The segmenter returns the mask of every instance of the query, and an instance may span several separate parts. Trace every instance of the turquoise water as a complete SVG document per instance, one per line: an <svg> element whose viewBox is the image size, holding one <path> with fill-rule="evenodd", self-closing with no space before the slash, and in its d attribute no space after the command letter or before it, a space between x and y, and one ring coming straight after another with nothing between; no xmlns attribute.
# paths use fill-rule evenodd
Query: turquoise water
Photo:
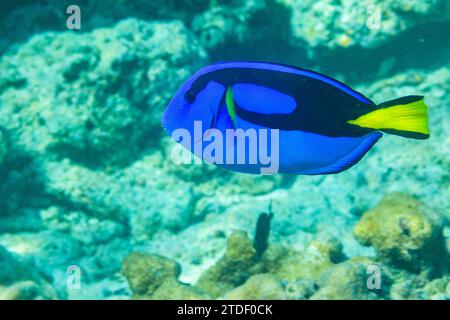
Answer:
<svg viewBox="0 0 450 320"><path fill-rule="evenodd" d="M0 299L352 299L450 299L450 100L450 6L445 0L425 1L238 0L108 1L1 1L0 5ZM164 132L159 121L166 105L186 79L199 69L212 63L230 60L270 61L315 70L345 83L377 103L409 95L423 95L428 108L430 139L418 140L385 134L357 165L337 175L308 176L282 175L263 176L234 173L209 164L176 164L172 156L176 144ZM257 224L262 213L274 213L270 222Z"/></svg>

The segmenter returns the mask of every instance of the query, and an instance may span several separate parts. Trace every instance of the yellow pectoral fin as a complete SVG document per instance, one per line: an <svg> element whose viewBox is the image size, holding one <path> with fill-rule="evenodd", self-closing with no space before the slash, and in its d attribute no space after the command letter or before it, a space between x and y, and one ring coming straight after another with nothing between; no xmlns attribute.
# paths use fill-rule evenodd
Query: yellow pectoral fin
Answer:
<svg viewBox="0 0 450 320"><path fill-rule="evenodd" d="M420 134L429 135L427 108L421 96L418 100L403 104L395 105L378 109L367 114L361 116L356 119L347 121L350 124L357 125L361 127L383 130L393 130L418 133Z"/></svg>

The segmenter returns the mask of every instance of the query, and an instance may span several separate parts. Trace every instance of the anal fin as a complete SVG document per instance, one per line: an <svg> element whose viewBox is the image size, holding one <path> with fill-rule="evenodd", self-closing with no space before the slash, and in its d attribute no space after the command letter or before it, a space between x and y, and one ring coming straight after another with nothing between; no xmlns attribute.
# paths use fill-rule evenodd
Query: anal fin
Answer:
<svg viewBox="0 0 450 320"><path fill-rule="evenodd" d="M334 174L339 173L349 168L354 165L361 160L364 156L371 148L383 135L381 132L373 132L366 135L366 138L349 153L344 156L332 164L325 167L317 168L312 169L300 172L300 174L310 175L329 174Z"/></svg>

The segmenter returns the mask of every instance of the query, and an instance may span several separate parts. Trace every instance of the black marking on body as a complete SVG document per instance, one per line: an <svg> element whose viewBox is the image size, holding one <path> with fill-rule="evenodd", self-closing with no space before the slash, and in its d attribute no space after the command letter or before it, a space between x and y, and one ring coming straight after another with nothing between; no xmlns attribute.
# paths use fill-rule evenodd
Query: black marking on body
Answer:
<svg viewBox="0 0 450 320"><path fill-rule="evenodd" d="M247 110L239 106L239 102L235 101L237 116L246 121L269 128L284 130L299 130L333 137L356 136L361 136L373 131L373 129L364 128L346 123L377 108L375 104L366 104L349 94L330 84L307 76L278 71L247 68L224 68L207 73L197 78L186 94L187 101L194 101L197 94L206 87L210 81L218 82L226 88L239 83L248 83L273 89L290 96L296 101L296 109L290 114L275 113L271 114L264 114Z"/></svg>

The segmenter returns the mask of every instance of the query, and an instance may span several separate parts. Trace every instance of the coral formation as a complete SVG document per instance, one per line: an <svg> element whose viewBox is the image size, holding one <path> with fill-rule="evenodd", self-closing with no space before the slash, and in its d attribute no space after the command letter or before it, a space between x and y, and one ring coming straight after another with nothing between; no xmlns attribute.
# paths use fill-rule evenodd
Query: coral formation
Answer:
<svg viewBox="0 0 450 320"><path fill-rule="evenodd" d="M268 274L258 274L253 276L252 276L242 285L227 292L224 297L225 299L238 300L276 300L287 299L283 289L281 282L276 278L272 275Z"/></svg>
<svg viewBox="0 0 450 320"><path fill-rule="evenodd" d="M239 52L244 56L239 59L252 59L256 56L263 53L267 55L267 59L280 55L280 52L274 52L273 48L277 46L284 48L290 47L290 26L287 22L290 17L290 11L285 6L281 5L275 0L250 0L248 1L219 1L205 10L196 14L191 23L191 28L198 38L200 43L217 59L225 60L232 59L236 60L235 53ZM240 49L245 46L245 50Z"/></svg>
<svg viewBox="0 0 450 320"><path fill-rule="evenodd" d="M423 203L407 194L399 193L393 193L388 195L374 208L366 212L355 227L355 237L362 245L373 246L377 254L378 259L388 264L416 272L427 271L435 275L440 275L445 271L450 271L450 260L444 243L442 224L439 220L439 215L426 208Z"/></svg>
<svg viewBox="0 0 450 320"><path fill-rule="evenodd" d="M372 299L382 299L387 298L389 293L390 279L387 278L385 270L380 274L384 276L380 280L380 288L376 287L372 288L368 286L368 268L373 265L377 265L375 262L362 258L357 257L341 263L326 271L323 275L319 285L320 289L315 294L311 296L311 299L326 300L352 300L356 299L361 300Z"/></svg>
<svg viewBox="0 0 450 320"><path fill-rule="evenodd" d="M150 298L152 299L169 300L199 300L212 299L209 295L203 291L193 286L182 283L173 279L168 279L158 288Z"/></svg>
<svg viewBox="0 0 450 320"><path fill-rule="evenodd" d="M227 249L224 255L212 266L203 272L195 286L184 285L177 281L180 271L178 264L169 259L154 255L138 253L131 254L124 262L122 272L127 278L136 297L176 299L176 297L188 298L263 299L303 299L309 297L317 288L316 286L322 273L333 265L332 260L340 255L339 243L333 242L312 242L304 254L279 246L270 246L260 260L257 256L250 239L244 231L234 231L227 240Z"/></svg>
<svg viewBox="0 0 450 320"><path fill-rule="evenodd" d="M292 8L291 26L294 37L305 42L312 47L320 46L330 48L356 46L369 48L378 46L388 41L402 32L424 24L446 20L450 20L450 8L445 1L423 1L393 0L380 2L375 0L361 1L339 1L339 6L336 6L334 1L330 0L321 1L307 0L282 1Z"/></svg>
<svg viewBox="0 0 450 320"><path fill-rule="evenodd" d="M71 5L79 5L81 13L81 32L89 31L102 27L109 27L126 18L133 17L143 20L179 20L189 22L198 11L208 9L207 2L200 0L185 0L181 1L167 0L154 0L150 2L145 0L123 1L111 0L100 1L90 0L81 0L76 2L65 0L42 0L38 3L27 0L21 0L20 6L8 1L0 2L0 28L3 34L0 40L0 53L16 43L25 41L34 34L49 31L65 31L67 17L66 10Z"/></svg>
<svg viewBox="0 0 450 320"><path fill-rule="evenodd" d="M126 276L134 295L134 298L167 299L205 299L210 297L208 295L197 288L184 284L180 283L177 279L180 273L180 267L176 262L161 256L142 253L132 253L124 260L122 268L122 273Z"/></svg>
<svg viewBox="0 0 450 320"><path fill-rule="evenodd" d="M450 241L450 164L449 105L450 80L448 31L450 8L446 1L388 1L230 0L80 1L83 29L69 32L65 27L67 1L51 0L36 1L23 0L20 6L11 1L0 1L0 224L0 299L214 299L450 299L449 263ZM200 67L218 60L269 60L320 70L347 83L377 103L408 95L424 95L429 109L430 139L422 143L385 135L357 166L337 176L256 176L235 174L211 165L177 165L170 159L174 142L163 136L159 118L163 109L181 83ZM262 212L266 212L271 201L274 214L263 250L254 248L255 223ZM67 285L68 266L79 267L81 288L73 291ZM381 289L369 289L367 283L373 266L381 271Z"/></svg>
<svg viewBox="0 0 450 320"><path fill-rule="evenodd" d="M164 257L155 255L148 255L141 253L131 253L124 261L122 269L122 273L127 277L131 288L136 295L152 295L158 287L168 278L178 278L180 271L180 266L176 263Z"/></svg>
<svg viewBox="0 0 450 320"><path fill-rule="evenodd" d="M9 252L2 246L0 246L0 264L3 268L0 268L0 299L15 299L13 300L22 299L26 300L33 299L54 299L58 298L58 294L53 287L49 284L48 279L45 275L39 273L33 264Z"/></svg>
<svg viewBox="0 0 450 320"><path fill-rule="evenodd" d="M253 246L252 242L244 232L234 232L229 238L227 244L227 249L225 255L212 267L202 274L196 285L214 297L219 297L229 290L242 284L247 280L250 275L250 267L255 264L256 258L256 252Z"/></svg>
<svg viewBox="0 0 450 320"><path fill-rule="evenodd" d="M206 58L205 52L198 46L196 41L180 22L146 22L130 19L121 22L111 29L99 29L91 33L80 35L69 33L51 33L36 35L14 54L2 57L2 69L6 70L5 77L14 71L21 80L8 81L1 87L0 103L4 106L1 111L1 125L12 132L12 141L23 148L41 153L51 149L61 156L88 165L123 163L135 157L144 144L152 144L152 139L148 139L150 132L157 136L156 130L160 128L160 116L165 105L182 80L189 76Z"/></svg>
<svg viewBox="0 0 450 320"><path fill-rule="evenodd" d="M5 133L1 130L0 131L0 168L5 159L8 152L8 146L6 137Z"/></svg>
<svg viewBox="0 0 450 320"><path fill-rule="evenodd" d="M158 165L159 158L150 156L137 161L131 166L117 174L110 175L65 161L59 162L50 162L46 164L47 180L46 184L47 192L65 202L85 210L98 217L129 223L130 231L136 241L140 241L152 238L154 234L162 229L166 230L177 231L185 227L190 223L193 213L196 198L191 191L190 185L177 181L174 177L163 175ZM177 183L177 189L169 191L178 198L177 202L166 202L164 196L168 192L168 188ZM153 175L153 179L147 179Z"/></svg>
<svg viewBox="0 0 450 320"><path fill-rule="evenodd" d="M176 281L178 273L171 276L173 285L168 286L172 288L173 295L189 298L183 291L201 290L208 293L210 298L241 299L431 299L447 299L449 253L445 245L440 217L411 195L400 193L392 193L384 197L377 206L363 214L354 231L356 239L366 246L373 246L377 255L376 259L362 256L346 257L342 250L342 244L335 239L324 241L312 241L300 251L271 243L260 258L247 235L244 231L233 231L227 241L227 248L223 256L201 274L195 286L182 286L178 295ZM171 298L162 294L158 297ZM134 272L140 276L143 272ZM165 288L160 292L167 292Z"/></svg>

